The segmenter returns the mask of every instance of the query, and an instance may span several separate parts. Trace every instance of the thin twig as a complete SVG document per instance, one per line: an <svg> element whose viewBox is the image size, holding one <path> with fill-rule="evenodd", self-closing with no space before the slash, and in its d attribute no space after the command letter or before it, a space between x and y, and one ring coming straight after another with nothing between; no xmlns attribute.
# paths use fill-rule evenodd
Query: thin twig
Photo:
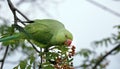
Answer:
<svg viewBox="0 0 120 69"><path fill-rule="evenodd" d="M25 15L16 8L14 9L20 14L28 21L30 21Z"/></svg>
<svg viewBox="0 0 120 69"><path fill-rule="evenodd" d="M86 0L89 2L103 9L104 10L105 10L119 17L120 17L120 13L117 12L112 10L112 9L109 8L103 5L92 0Z"/></svg>
<svg viewBox="0 0 120 69"><path fill-rule="evenodd" d="M23 28L17 24L17 22L21 22L24 26L26 22L31 23L34 21L29 20L25 15L16 8L14 6L10 0L6 0L8 1L8 4L14 16L14 24L15 28L24 33L25 33L26 36L27 34L30 39L32 37L30 36L29 36L28 32L23 29L25 28ZM38 50L32 42L28 39L27 38L28 41L32 46L35 50L35 51L39 53L42 52ZM27 20L28 21L23 21L18 18L16 14L17 11L21 16Z"/></svg>
<svg viewBox="0 0 120 69"><path fill-rule="evenodd" d="M36 69L36 63L34 61L33 65L33 69Z"/></svg>
<svg viewBox="0 0 120 69"><path fill-rule="evenodd" d="M2 60L1 58L0 62L4 61Z"/></svg>
<svg viewBox="0 0 120 69"><path fill-rule="evenodd" d="M41 69L42 68L41 64L43 63L43 58L42 54L40 56L40 62L39 69ZM40 48L40 51L42 52L42 48Z"/></svg>
<svg viewBox="0 0 120 69"><path fill-rule="evenodd" d="M0 61L2 61L0 69L3 69L4 62L6 58L9 47L10 46L7 46L5 52L5 53L2 60Z"/></svg>
<svg viewBox="0 0 120 69"><path fill-rule="evenodd" d="M17 24L18 21L21 22L23 25L26 25L24 24L24 21L20 20L18 17L17 18L16 11L25 18L27 20L26 22L31 22L22 12L19 11L17 8L14 7L14 6L10 0L7 0L8 1L8 4L14 16L14 23L16 25L15 28L17 28L18 30L21 31L21 28L23 33L28 33L25 31L25 32L23 32L25 30L18 25ZM41 51L37 50L37 48L34 46L34 44L32 44L32 42L29 39L28 41L38 53ZM17 27L19 27L19 28L17 28ZM16 27L16 26L18 26Z"/></svg>
<svg viewBox="0 0 120 69"><path fill-rule="evenodd" d="M36 52L40 53L40 52L30 40L28 40L28 41L36 51Z"/></svg>
<svg viewBox="0 0 120 69"><path fill-rule="evenodd" d="M101 59L99 59L93 67L92 69L97 69L97 66L100 65L100 64L105 58L111 54L116 50L120 48L120 44L118 45L111 50L103 56L102 55Z"/></svg>
<svg viewBox="0 0 120 69"><path fill-rule="evenodd" d="M9 7L13 14L14 18L14 23L17 24L17 18L15 10L15 8L10 0L7 0Z"/></svg>
<svg viewBox="0 0 120 69"><path fill-rule="evenodd" d="M23 24L22 20L21 20L17 17L16 12L17 12L22 16L28 21L30 21L23 13L16 8L14 6L10 0L6 0L8 1L8 4L14 16L14 23L17 24L17 21L21 21L22 25Z"/></svg>

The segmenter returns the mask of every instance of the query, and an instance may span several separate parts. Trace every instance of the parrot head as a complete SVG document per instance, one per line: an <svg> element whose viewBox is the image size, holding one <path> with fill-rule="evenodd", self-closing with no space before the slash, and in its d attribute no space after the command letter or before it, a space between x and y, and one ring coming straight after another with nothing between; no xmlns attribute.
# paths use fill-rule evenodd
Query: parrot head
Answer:
<svg viewBox="0 0 120 69"><path fill-rule="evenodd" d="M64 31L65 36L65 40L66 39L64 43L64 45L70 46L72 42L73 38L72 34L67 30Z"/></svg>
<svg viewBox="0 0 120 69"><path fill-rule="evenodd" d="M62 45L70 46L72 42L73 38L72 34L67 30L65 28L60 30L55 34L56 35L52 37L51 41L52 45L59 45L64 44Z"/></svg>

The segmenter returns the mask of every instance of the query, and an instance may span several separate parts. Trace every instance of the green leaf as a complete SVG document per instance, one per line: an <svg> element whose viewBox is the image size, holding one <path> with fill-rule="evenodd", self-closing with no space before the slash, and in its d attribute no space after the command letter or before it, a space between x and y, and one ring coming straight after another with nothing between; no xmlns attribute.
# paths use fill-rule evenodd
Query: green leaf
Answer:
<svg viewBox="0 0 120 69"><path fill-rule="evenodd" d="M66 54L64 53L68 52L68 47L63 45L64 46L58 46L58 49L63 53L61 54Z"/></svg>
<svg viewBox="0 0 120 69"><path fill-rule="evenodd" d="M29 65L28 64L27 69L31 69L31 65Z"/></svg>
<svg viewBox="0 0 120 69"><path fill-rule="evenodd" d="M54 67L50 64L52 63L47 62L42 64L40 65L42 65L42 69L54 69Z"/></svg>
<svg viewBox="0 0 120 69"><path fill-rule="evenodd" d="M68 62L72 62L73 61L73 57L72 59L69 59Z"/></svg>
<svg viewBox="0 0 120 69"><path fill-rule="evenodd" d="M12 69L18 69L19 66L17 64L17 66Z"/></svg>
<svg viewBox="0 0 120 69"><path fill-rule="evenodd" d="M27 65L27 60L23 61L21 61L20 64L20 69L25 69Z"/></svg>
<svg viewBox="0 0 120 69"><path fill-rule="evenodd" d="M30 57L30 64L32 64L35 60L35 56L34 58L33 53Z"/></svg>
<svg viewBox="0 0 120 69"><path fill-rule="evenodd" d="M100 45L101 46L106 45L104 46L108 46L108 44L112 44L112 38L115 42L116 39L113 39L117 37L114 37L116 36L112 37L105 38L99 41L95 41L93 42L96 46Z"/></svg>
<svg viewBox="0 0 120 69"><path fill-rule="evenodd" d="M55 68L51 65L47 65L49 66L46 66L42 69L53 69Z"/></svg>
<svg viewBox="0 0 120 69"><path fill-rule="evenodd" d="M90 57L88 56L92 53L91 50L87 49L81 49L80 51L75 54L78 55L78 54L81 55L85 57Z"/></svg>
<svg viewBox="0 0 120 69"><path fill-rule="evenodd" d="M88 65L87 64L83 64L79 67L84 67L82 68L87 69Z"/></svg>
<svg viewBox="0 0 120 69"><path fill-rule="evenodd" d="M8 31L6 30L10 27L8 25L4 24L2 25L0 25L0 34L3 35L7 33Z"/></svg>
<svg viewBox="0 0 120 69"><path fill-rule="evenodd" d="M116 28L120 29L120 25L116 25L112 28Z"/></svg>

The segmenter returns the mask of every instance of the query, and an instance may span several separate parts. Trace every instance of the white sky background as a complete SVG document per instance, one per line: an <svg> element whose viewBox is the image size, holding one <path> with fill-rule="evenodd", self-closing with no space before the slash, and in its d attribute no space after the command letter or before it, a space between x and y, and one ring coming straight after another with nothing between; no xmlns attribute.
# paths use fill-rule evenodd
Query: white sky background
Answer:
<svg viewBox="0 0 120 69"><path fill-rule="evenodd" d="M65 3L60 4L58 8L59 8L59 15L58 19L63 22L66 26L73 34L74 35L74 39L73 44L75 44L77 48L76 50L78 51L79 49L84 48L90 48L91 46L90 47L91 42L95 40L99 40L106 37L110 37L112 35L110 34L114 32L117 30L113 29L113 28L114 25L118 25L120 22L120 21L119 17L118 17L113 14L102 9L97 6L94 5L89 2L88 2L85 0L68 0L64 2ZM120 4L119 4L120 2L116 2L111 0L94 0L97 1L99 3L100 3L114 10L115 11L119 12L120 10ZM109 69L119 69L120 67L120 61L119 63L120 59L119 59L120 57L119 55L108 57L111 62L110 63L108 67L106 68ZM74 60L74 65L79 65L80 61L78 61L82 59L83 58L76 57ZM96 51L98 52L102 50L104 49L102 48L101 48ZM109 49L111 49L110 47Z"/></svg>
<svg viewBox="0 0 120 69"><path fill-rule="evenodd" d="M120 22L120 21L119 17L115 16L115 15L100 8L90 3L85 0L66 0L60 4L56 7L57 9L57 11L53 11L53 8L48 9L48 11L54 16L52 17L60 21L64 24L65 24L66 28L72 32L74 37L74 39L73 43L76 47L76 51L78 51L82 48L91 48L90 43L95 40L99 40L103 38L111 36L111 33L113 33L117 30L113 29L114 24L115 25L118 25ZM120 11L120 1L106 0L94 0L114 10L118 12ZM108 69L119 69L120 67L120 57L119 55L113 56L108 57L111 62L107 68ZM74 61L74 65L76 66L79 65L80 61L79 62L77 61L82 59L83 58L75 57ZM35 15L34 13L30 14L33 15L33 14L36 16L31 16L31 18L45 18L47 17L39 16ZM102 48L100 48L95 51L99 51L98 52L104 49ZM5 69L9 68L6 66L12 67L6 64ZM109 50L113 47L111 46L108 50ZM23 7L22 9L24 9ZM39 11L38 13L40 13Z"/></svg>

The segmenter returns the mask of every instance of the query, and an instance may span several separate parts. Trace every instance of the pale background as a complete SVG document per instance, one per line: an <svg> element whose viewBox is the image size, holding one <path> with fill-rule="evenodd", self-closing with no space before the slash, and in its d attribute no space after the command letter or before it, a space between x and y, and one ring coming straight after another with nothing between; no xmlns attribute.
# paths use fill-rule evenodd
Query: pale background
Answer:
<svg viewBox="0 0 120 69"><path fill-rule="evenodd" d="M91 42L93 42L95 40L99 40L106 37L110 37L111 35L111 33L116 33L117 30L112 28L114 25L118 25L120 22L120 17L117 16L100 8L99 7L94 5L86 0L62 0L61 3L55 6L51 5L50 4L48 8L46 5L48 12L53 16L48 16L50 17L41 14L41 16L37 16L37 14L40 14L40 12L32 13L33 14L29 15L30 19L43 18L52 18L56 19L60 21L64 24L65 24L66 28L70 30L73 33L74 39L73 43L76 47L76 51L78 51L82 48L87 48L91 49ZM106 0L94 0L101 4L106 6L115 11L118 12L120 11L120 1ZM108 58L110 61L110 63L107 69L119 69L120 67L120 54L119 54L115 56L109 56ZM16 52L14 55L9 58L6 59L9 60L14 60L14 61L18 59L22 56L23 58L24 56L20 53ZM80 59L81 60L84 58L75 57L74 60L74 65L76 66L80 64L81 63ZM10 69L14 66L16 65L7 63L6 65L5 63L4 69ZM104 49L106 50L104 47L102 48L100 47L95 51L100 52L104 50ZM20 8L23 12L25 8L26 9L23 4L23 7ZM107 50L111 50L110 49L115 46L110 46ZM8 16L9 19L12 16ZM0 15L4 15L2 14L0 14ZM32 12L31 10L30 12ZM18 57L19 55L20 57ZM12 20L11 21L12 23Z"/></svg>

